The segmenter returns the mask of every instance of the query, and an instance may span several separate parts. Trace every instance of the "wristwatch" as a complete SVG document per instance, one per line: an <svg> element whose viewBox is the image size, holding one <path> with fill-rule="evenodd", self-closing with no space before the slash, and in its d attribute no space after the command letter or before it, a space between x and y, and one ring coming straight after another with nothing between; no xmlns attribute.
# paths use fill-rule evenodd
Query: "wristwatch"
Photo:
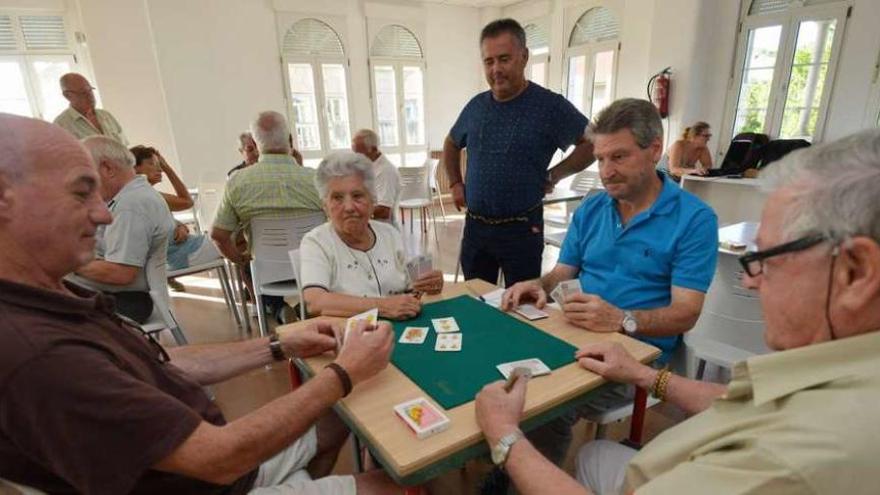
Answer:
<svg viewBox="0 0 880 495"><path fill-rule="evenodd" d="M284 352L280 343L278 334L273 332L270 336L269 344L269 348L272 356L275 361L282 361L288 358L287 357Z"/></svg>
<svg viewBox="0 0 880 495"><path fill-rule="evenodd" d="M525 435L518 429L502 437L496 445L491 448L491 459L494 464L499 467L503 467L508 457L511 447Z"/></svg>
<svg viewBox="0 0 880 495"><path fill-rule="evenodd" d="M636 333L638 329L638 323L632 312L633 311L623 310L624 316L622 323L622 327L625 333L632 335Z"/></svg>

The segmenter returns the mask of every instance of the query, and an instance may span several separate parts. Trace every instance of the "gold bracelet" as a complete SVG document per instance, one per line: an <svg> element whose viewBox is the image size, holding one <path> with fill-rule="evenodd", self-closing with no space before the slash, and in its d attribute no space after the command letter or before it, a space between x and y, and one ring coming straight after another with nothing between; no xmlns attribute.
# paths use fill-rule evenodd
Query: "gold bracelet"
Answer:
<svg viewBox="0 0 880 495"><path fill-rule="evenodd" d="M651 395L656 398L665 401L668 383L672 374L667 368L659 371L655 379L651 388Z"/></svg>

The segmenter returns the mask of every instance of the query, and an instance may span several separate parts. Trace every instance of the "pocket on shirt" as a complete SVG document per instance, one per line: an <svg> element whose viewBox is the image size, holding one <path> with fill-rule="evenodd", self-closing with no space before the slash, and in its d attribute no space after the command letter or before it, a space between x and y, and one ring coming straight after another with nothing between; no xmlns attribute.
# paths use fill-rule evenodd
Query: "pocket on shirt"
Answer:
<svg viewBox="0 0 880 495"><path fill-rule="evenodd" d="M671 279L672 265L674 253L645 244L641 244L630 251L631 254L623 261L625 271L635 278L642 280L656 282L667 282Z"/></svg>

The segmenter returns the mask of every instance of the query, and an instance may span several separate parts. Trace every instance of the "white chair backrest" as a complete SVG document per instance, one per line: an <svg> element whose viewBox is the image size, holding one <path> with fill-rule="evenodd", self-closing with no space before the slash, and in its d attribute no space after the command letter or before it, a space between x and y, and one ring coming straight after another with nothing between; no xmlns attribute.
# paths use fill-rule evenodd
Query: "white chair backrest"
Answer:
<svg viewBox="0 0 880 495"><path fill-rule="evenodd" d="M147 259L145 267L145 278L150 292L160 295L167 304L170 304L170 296L168 295L167 276L167 244L164 240L158 248L149 253Z"/></svg>
<svg viewBox="0 0 880 495"><path fill-rule="evenodd" d="M428 170L428 179L429 187L432 191L438 188L437 177L437 173L439 165L440 160L433 158L428 158L425 163Z"/></svg>
<svg viewBox="0 0 880 495"><path fill-rule="evenodd" d="M574 175L570 188L575 191L583 193L587 193L595 189L604 189L600 178L598 172L589 170L584 170Z"/></svg>
<svg viewBox="0 0 880 495"><path fill-rule="evenodd" d="M290 218L256 218L251 220L251 235L250 240L252 244L253 266L258 272L255 277L262 284L292 279L296 278L289 257L289 252L293 249L298 249L302 239L308 232L325 222L326 218L323 212L317 212Z"/></svg>
<svg viewBox="0 0 880 495"><path fill-rule="evenodd" d="M429 176L429 165L427 162L425 166L419 167L404 167L398 168L401 184L400 201L416 199L421 199L430 200L430 189L428 180Z"/></svg>

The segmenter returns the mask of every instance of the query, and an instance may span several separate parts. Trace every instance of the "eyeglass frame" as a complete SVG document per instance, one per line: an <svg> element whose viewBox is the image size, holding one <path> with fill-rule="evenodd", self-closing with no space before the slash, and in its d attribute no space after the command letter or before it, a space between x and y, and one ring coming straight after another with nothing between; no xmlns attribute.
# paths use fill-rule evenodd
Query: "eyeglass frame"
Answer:
<svg viewBox="0 0 880 495"><path fill-rule="evenodd" d="M802 237L765 250L757 251L749 251L740 256L738 260L744 271L750 277L755 277L764 273L764 260L784 254L788 254L802 251L808 249L826 241L830 240L827 235L819 233L815 233L806 235ZM749 266L756 261L759 263L759 271L753 273Z"/></svg>

